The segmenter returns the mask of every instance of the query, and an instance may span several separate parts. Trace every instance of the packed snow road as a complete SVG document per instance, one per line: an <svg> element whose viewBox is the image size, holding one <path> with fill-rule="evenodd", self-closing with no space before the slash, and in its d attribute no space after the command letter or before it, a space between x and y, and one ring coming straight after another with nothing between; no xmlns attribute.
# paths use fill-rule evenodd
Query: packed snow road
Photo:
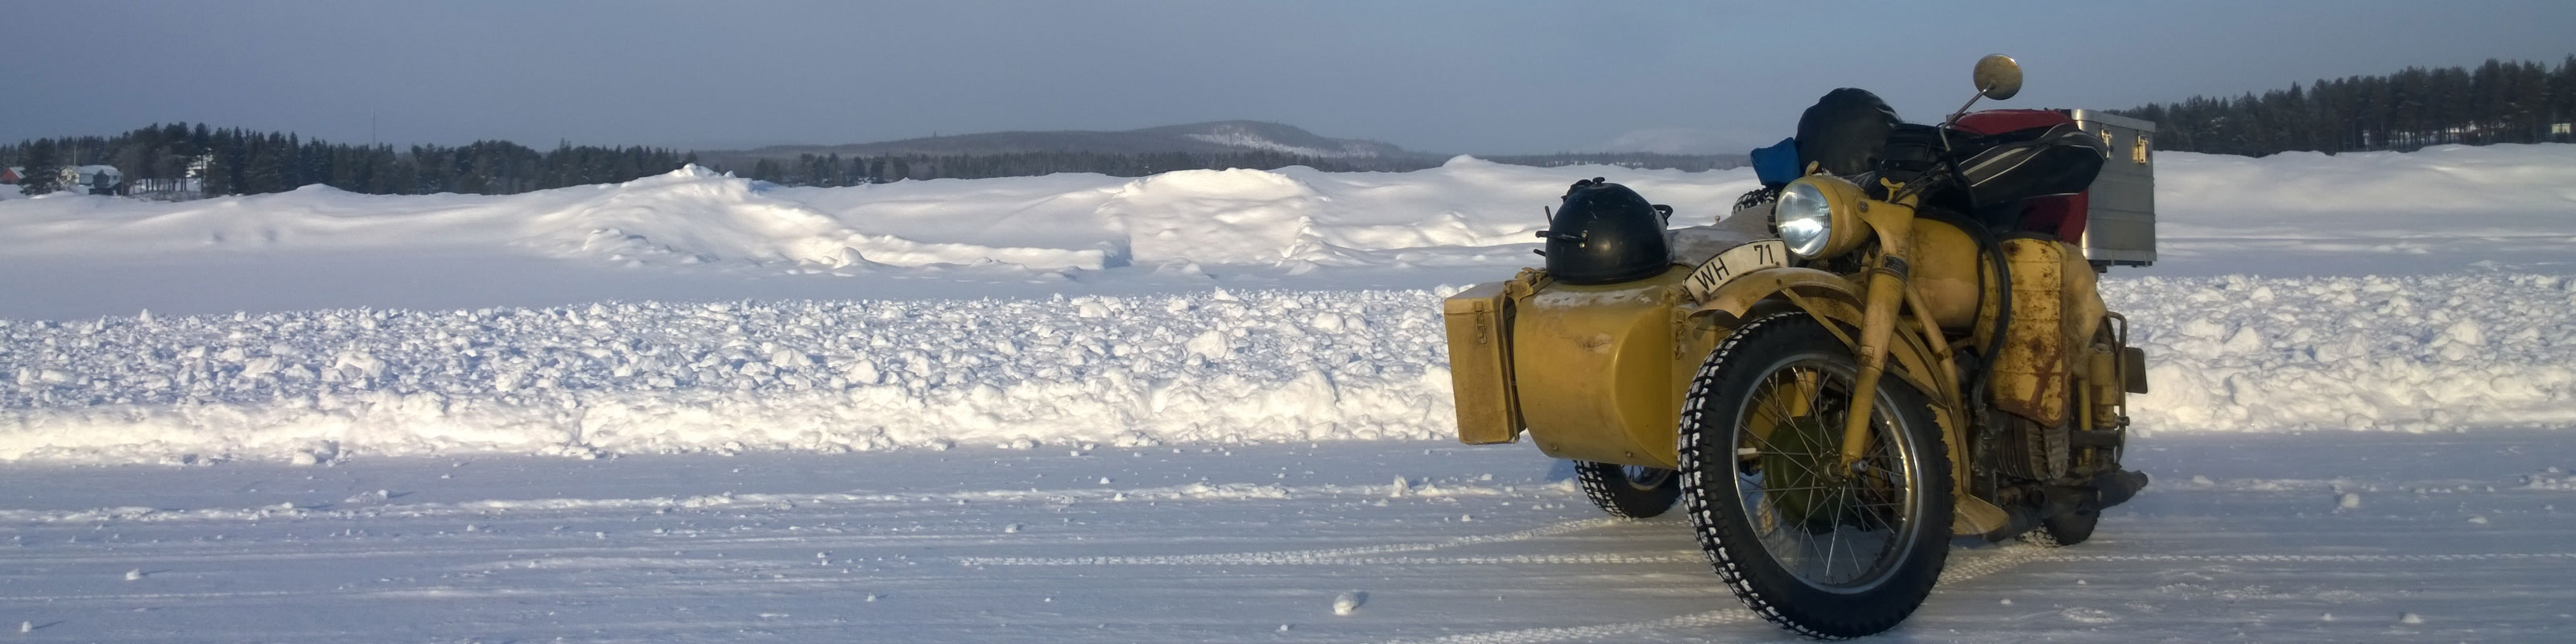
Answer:
<svg viewBox="0 0 2576 644"><path fill-rule="evenodd" d="M556 457L376 458L313 467L241 462L206 467L17 465L0 474L0 620L22 641L738 641L1217 642L1774 640L1786 637L1739 607L1707 570L1681 519L1609 520L1590 507L1559 467L1525 446L1469 448L1428 441L824 454L648 455L589 461ZM1891 638L1930 641L2163 641L2563 640L2576 636L2576 504L2575 446L2549 430L2471 433L2158 434L2136 446L2134 460L2157 478L2146 494L2111 513L2095 541L2062 549L1962 544L1932 600Z"/></svg>

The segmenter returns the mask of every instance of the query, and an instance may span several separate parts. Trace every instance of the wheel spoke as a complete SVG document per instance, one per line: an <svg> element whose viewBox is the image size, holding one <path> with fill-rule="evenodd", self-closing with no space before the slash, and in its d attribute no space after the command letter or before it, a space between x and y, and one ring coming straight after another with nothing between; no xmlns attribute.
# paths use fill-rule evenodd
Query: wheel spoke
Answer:
<svg viewBox="0 0 2576 644"><path fill-rule="evenodd" d="M1790 459L1789 462L1803 471L1807 476L1812 478L1821 475L1816 469L1808 464L1820 455L1808 453L1789 452L1772 449L1770 441L1766 438L1755 436L1754 440L1760 442L1755 448L1763 454L1789 456L1807 456L1807 459Z"/></svg>
<svg viewBox="0 0 2576 644"><path fill-rule="evenodd" d="M1840 489L1834 487L1818 485L1820 486L1809 486L1785 488L1765 488L1769 492L1788 492L1817 490Z"/></svg>
<svg viewBox="0 0 2576 644"><path fill-rule="evenodd" d="M1833 564L1842 542L1842 535L1840 529L1834 529L1828 539L1828 548L1824 558L1824 566L1820 579L1830 583L1833 579Z"/></svg>

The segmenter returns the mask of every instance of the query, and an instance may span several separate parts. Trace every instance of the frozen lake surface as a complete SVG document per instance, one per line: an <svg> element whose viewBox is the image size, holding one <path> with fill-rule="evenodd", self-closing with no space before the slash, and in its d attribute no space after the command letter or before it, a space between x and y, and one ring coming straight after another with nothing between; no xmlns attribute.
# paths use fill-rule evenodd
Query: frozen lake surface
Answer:
<svg viewBox="0 0 2576 644"><path fill-rule="evenodd" d="M0 618L30 625L26 641L498 641L1495 642L1785 639L1726 594L1678 517L1614 521L1590 507L1557 466L1527 447L1382 441L1228 446L712 456L388 458L321 466L22 466L0 470ZM2156 479L2135 501L2109 512L2094 541L2054 550L2014 543L1954 547L1944 581L1919 613L1887 637L1900 641L2548 641L2576 636L2576 542L2576 449L2557 430L2470 433L2170 434L2139 440L2131 459ZM1349 616L1333 613L1337 595L1364 593Z"/></svg>

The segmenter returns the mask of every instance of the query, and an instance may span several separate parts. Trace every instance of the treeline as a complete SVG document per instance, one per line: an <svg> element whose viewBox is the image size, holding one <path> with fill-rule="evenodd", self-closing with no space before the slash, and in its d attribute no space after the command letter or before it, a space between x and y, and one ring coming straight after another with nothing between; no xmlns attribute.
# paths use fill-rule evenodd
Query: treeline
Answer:
<svg viewBox="0 0 2576 644"><path fill-rule="evenodd" d="M1647 153L1563 153L1548 155L1522 155L1483 157L1490 161L1507 164L1543 167L1558 167L1572 165L1608 165L1639 169L1670 169L1693 172L1736 168L1750 165L1747 155L1694 155Z"/></svg>
<svg viewBox="0 0 2576 644"><path fill-rule="evenodd" d="M1426 154L1359 158L1325 158L1266 151L1226 153L1105 153L1070 151L961 155L897 155L866 157L805 154L793 159L724 157L702 163L698 154L661 148L577 146L565 142L546 152L508 141L480 141L460 146L339 144L292 134L174 123L153 125L116 135L33 140L0 146L0 165L24 167L23 190L32 195L70 187L53 185L59 167L108 164L123 173L124 185L185 186L192 197L284 192L316 183L363 194L508 194L579 185L621 182L668 172L695 163L758 180L797 186L845 186L921 179L1037 176L1069 172L1131 177L1189 169L1276 169L1300 165L1327 172L1408 171L1437 167L1444 159ZM1742 155L1679 155L1640 153L1563 153L1489 157L1494 162L1545 167L1584 164L1696 171L1744 166Z"/></svg>
<svg viewBox="0 0 2576 644"><path fill-rule="evenodd" d="M2157 123L2156 144L2159 149L2254 156L2290 151L2406 151L2432 145L2561 142L2576 140L2567 128L2576 118L2576 55L2571 55L2553 70L2538 62L2507 62L2491 59L2476 68L2412 68L2384 76L2355 76L2231 98L2194 96L2186 101L2114 111Z"/></svg>
<svg viewBox="0 0 2576 644"><path fill-rule="evenodd" d="M794 186L843 186L917 179L1039 176L1069 172L1134 177L1178 170L1242 168L1268 170L1300 165L1327 172L1412 171L1436 167L1446 160L1427 156L1356 158L1323 158L1272 152L1252 152L1221 154L1175 153L1116 154L1069 151L978 155L904 155L873 157L803 154L794 159L755 159L747 170L719 160L709 166L755 179ZM1564 153L1488 157L1493 162L1541 167L1593 164L1643 169L1674 169L1694 172L1742 167L1750 163L1741 155L1686 155L1643 153Z"/></svg>
<svg viewBox="0 0 2576 644"><path fill-rule="evenodd" d="M914 179L958 178L963 179L1033 176L1070 172L1132 177L1179 170L1244 168L1268 170L1300 165L1334 173L1370 169L1342 160L1260 151L1228 154L1172 153L1117 154L1065 151L976 155L903 155L868 157L804 154L789 160L759 158L745 169L721 162L710 164L711 169L732 171L741 176L785 185L808 186L844 186ZM1417 163L1407 170L1431 167Z"/></svg>
<svg viewBox="0 0 2576 644"><path fill-rule="evenodd" d="M240 129L213 129L205 125L158 124L113 136L40 139L0 147L0 164L25 168L24 190L31 195L50 192L57 167L100 163L118 168L129 186L145 180L193 180L204 196L283 192L316 183L367 194L424 194L439 193L506 194L567 186L624 181L674 170L696 161L694 154L658 148L575 146L565 143L545 152L507 141L481 141L461 146L413 145L401 150L389 145L336 144L286 133L261 133Z"/></svg>

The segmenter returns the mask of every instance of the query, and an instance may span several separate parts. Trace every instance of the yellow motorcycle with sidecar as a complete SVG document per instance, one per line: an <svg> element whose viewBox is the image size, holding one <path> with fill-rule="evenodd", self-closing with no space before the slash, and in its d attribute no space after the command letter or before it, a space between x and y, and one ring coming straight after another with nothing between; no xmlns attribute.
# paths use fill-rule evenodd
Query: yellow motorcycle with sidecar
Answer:
<svg viewBox="0 0 2576 644"><path fill-rule="evenodd" d="M2144 352L2129 345L2126 318L2106 309L2094 286L2098 270L2154 261L2150 123L2086 110L1959 110L1938 126L1901 124L1888 117L1868 131L1867 154L1803 159L1785 185L1756 192L1713 226L1672 228L1670 210L1601 179L1576 183L1543 230L1545 265L1447 297L1444 314L1461 441L1471 444L1515 443L1524 432L1546 455L1571 460L1588 497L1613 515L1643 518L1680 504L1717 575L1755 612L1790 631L1828 640L1879 633L1900 623L1929 596L1955 535L2069 546L2090 536L2102 510L2126 501L2147 483L2144 475L2121 467L2129 394L2146 392ZM1980 98L2003 100L2019 92L2021 70L1999 54L1979 61L1973 74Z"/></svg>

